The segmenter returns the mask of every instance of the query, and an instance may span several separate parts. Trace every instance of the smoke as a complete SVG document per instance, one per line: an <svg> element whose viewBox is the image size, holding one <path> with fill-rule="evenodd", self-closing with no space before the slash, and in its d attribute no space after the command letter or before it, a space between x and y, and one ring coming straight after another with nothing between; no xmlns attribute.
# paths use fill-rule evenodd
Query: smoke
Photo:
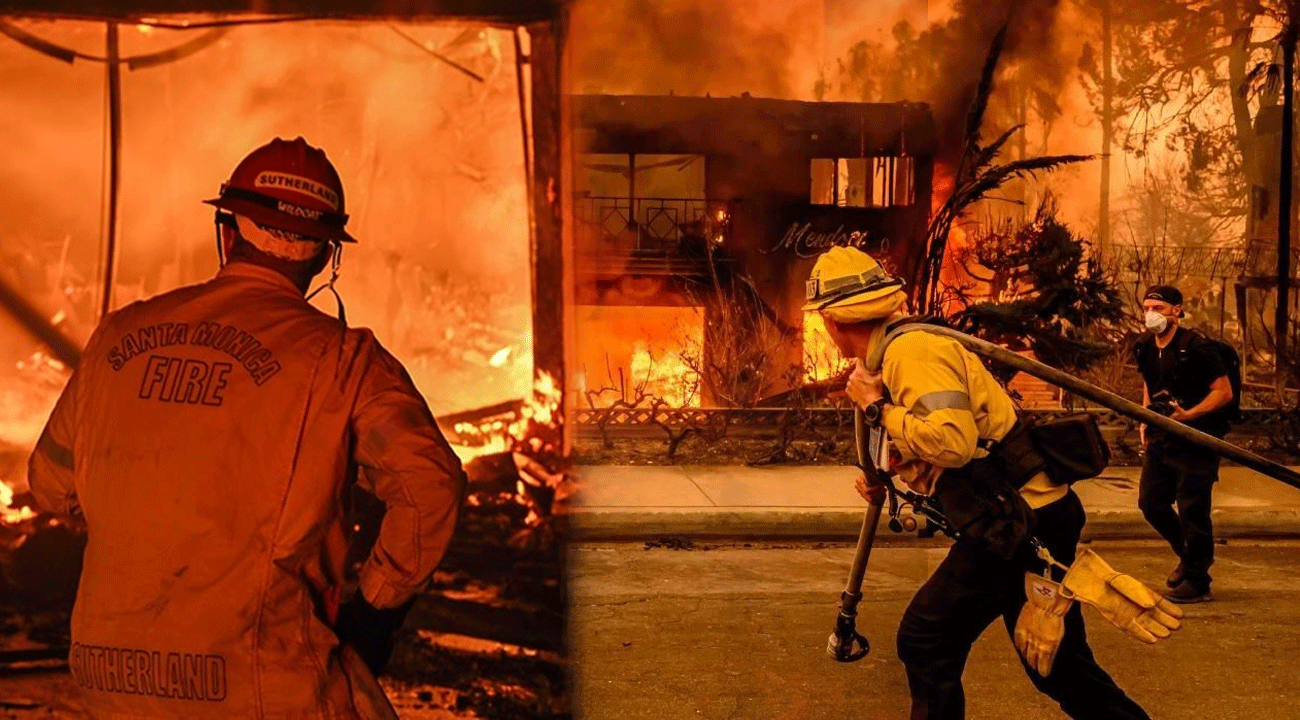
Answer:
<svg viewBox="0 0 1300 720"><path fill-rule="evenodd" d="M981 134L985 142L1018 123L1026 126L1004 149L1003 159L1048 154L1090 154L1100 149L1100 131L1096 111L1075 75L1087 44L1099 31L1099 23L1083 6L1053 0L954 0L950 3L930 3L925 14L909 3L900 3L888 22L891 31L850 34L853 41L840 40L825 70L827 99L885 102L909 100L928 103L941 133L935 188L952 185L948 178L961 155L968 113L994 36L1005 24L1007 32ZM1040 193L1050 189L1061 201L1061 218L1085 231L1095 229L1100 162L1072 166L1040 177L1032 183L1012 186L1013 198L1032 185ZM992 209L1001 212L1029 212L1037 203L1032 196L1021 206L1004 203ZM869 14L857 7L859 17L842 21L847 26L864 26Z"/></svg>
<svg viewBox="0 0 1300 720"><path fill-rule="evenodd" d="M794 99L811 99L822 50L823 16L821 0L773 0L757 3L734 0L702 2L695 0L581 0L573 5L569 32L573 89L582 93L733 96L748 92L755 96Z"/></svg>
<svg viewBox="0 0 1300 720"><path fill-rule="evenodd" d="M415 46L383 23L313 22L233 28L214 44L191 56L152 67L123 71L121 201L115 305L210 277L217 267L211 209L199 202L214 195L242 156L274 137L302 137L324 149L343 177L350 230L361 242L345 250L341 287L351 324L369 326L405 362L435 411L457 410L520 396L531 386L529 251L522 148L511 37L508 32L460 25L402 25L401 31L481 75L481 83ZM69 331L83 339L95 322L101 274L106 118L104 64L79 60L70 66L0 36L0 160L0 252L7 268L27 267L26 278L9 277L50 315L64 310ZM35 35L91 55L104 55L105 29L101 23L13 21ZM121 31L124 57L161 51L195 38L199 31L177 32L125 26ZM29 355L36 343L0 325L8 346ZM487 360L507 346L514 348L505 367L491 367ZM319 307L333 313L329 299Z"/></svg>

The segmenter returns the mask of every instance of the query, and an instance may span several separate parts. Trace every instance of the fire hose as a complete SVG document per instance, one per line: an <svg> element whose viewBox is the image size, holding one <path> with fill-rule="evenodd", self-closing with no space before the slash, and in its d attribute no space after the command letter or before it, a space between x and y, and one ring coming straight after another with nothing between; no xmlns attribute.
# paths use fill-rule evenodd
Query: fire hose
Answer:
<svg viewBox="0 0 1300 720"><path fill-rule="evenodd" d="M1106 407L1126 417L1154 426L1293 487L1300 488L1300 473L1233 444L1199 431L1064 372L989 342L946 327L921 323L910 323L892 330L866 360L866 369L872 372L880 372L885 349L897 337L908 332L922 331L954 339L977 356L1009 366ZM835 628L828 641L827 652L838 662L858 661L869 652L869 642L856 629L857 606L862 597L861 589L883 504L868 504L848 580L840 600L840 608ZM956 535L932 499L896 489L892 480L878 469L868 456L865 420L861 409L855 409L855 438L859 468L870 478L885 484L890 503L891 527L897 530L898 500L900 496L928 519L932 526L951 536Z"/></svg>

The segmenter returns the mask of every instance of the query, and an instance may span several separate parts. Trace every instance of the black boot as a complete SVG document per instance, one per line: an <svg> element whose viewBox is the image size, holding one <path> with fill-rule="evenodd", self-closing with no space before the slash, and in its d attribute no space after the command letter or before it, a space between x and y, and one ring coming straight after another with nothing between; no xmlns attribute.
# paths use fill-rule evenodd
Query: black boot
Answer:
<svg viewBox="0 0 1300 720"><path fill-rule="evenodd" d="M1166 585L1170 588L1174 588L1181 584L1186 579L1186 573L1184 564L1181 560L1166 579Z"/></svg>
<svg viewBox="0 0 1300 720"><path fill-rule="evenodd" d="M1185 576L1181 583L1167 592L1164 596L1172 602L1179 604L1189 604L1210 601L1214 599L1210 591L1210 585L1209 578L1199 579Z"/></svg>

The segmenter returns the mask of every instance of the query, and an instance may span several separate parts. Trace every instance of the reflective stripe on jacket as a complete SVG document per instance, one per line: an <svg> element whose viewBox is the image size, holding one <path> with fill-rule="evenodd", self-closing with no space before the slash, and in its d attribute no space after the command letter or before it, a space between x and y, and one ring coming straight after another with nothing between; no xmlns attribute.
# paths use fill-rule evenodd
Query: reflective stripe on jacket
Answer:
<svg viewBox="0 0 1300 720"><path fill-rule="evenodd" d="M138 302L109 315L93 335L30 460L29 482L39 504L52 511L84 515L89 539L72 625L71 670L97 718L357 718L379 687L372 678L345 671L330 623L337 610L348 541L343 499L353 476L388 505L379 538L361 571L360 590L375 607L396 607L424 588L450 542L465 481L461 466L408 375L368 330L351 329L311 307L288 278L260 266L232 261L212 280Z"/></svg>

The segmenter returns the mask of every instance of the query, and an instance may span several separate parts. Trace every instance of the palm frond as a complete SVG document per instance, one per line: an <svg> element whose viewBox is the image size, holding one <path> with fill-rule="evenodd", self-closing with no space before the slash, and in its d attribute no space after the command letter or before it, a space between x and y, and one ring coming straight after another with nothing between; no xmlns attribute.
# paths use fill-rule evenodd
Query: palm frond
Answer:
<svg viewBox="0 0 1300 720"><path fill-rule="evenodd" d="M987 107L994 88L994 80L999 59L1004 45L1008 24L1004 24L994 36L981 73L981 78L976 90L976 94L968 112L964 138L968 152L978 153L980 130Z"/></svg>
<svg viewBox="0 0 1300 720"><path fill-rule="evenodd" d="M999 188L1011 179L1053 170L1063 166L1093 159L1092 155L1058 155L1021 159L990 168L959 186L940 210L945 211L955 219L971 204L979 200L989 193Z"/></svg>
<svg viewBox="0 0 1300 720"><path fill-rule="evenodd" d="M1025 127L1023 124L1017 124L1007 130L1000 136L987 146L981 149L972 164L972 171L977 174L990 163L997 156L1001 149L1010 139L1015 133Z"/></svg>

